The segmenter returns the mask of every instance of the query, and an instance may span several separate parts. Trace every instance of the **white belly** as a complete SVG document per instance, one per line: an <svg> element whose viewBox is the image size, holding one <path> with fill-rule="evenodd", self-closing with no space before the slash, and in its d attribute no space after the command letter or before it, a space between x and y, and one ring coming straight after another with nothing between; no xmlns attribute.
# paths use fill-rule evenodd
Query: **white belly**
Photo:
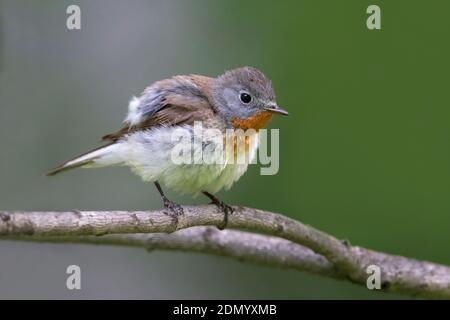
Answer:
<svg viewBox="0 0 450 320"><path fill-rule="evenodd" d="M146 181L157 181L177 192L182 193L196 194L202 191L207 191L211 193L215 193L224 188L228 189L244 174L248 167L249 162L252 162L255 156L258 145L258 134L249 137L247 148L248 156L245 161L237 164L233 162L229 152L226 153L225 161L219 161L208 164L203 163L199 164L178 164L173 161L173 148L177 142L173 142L173 127L160 127L148 131L131 134L124 143L123 153L122 157L125 164L131 167L132 171L139 175ZM219 145L213 140L208 140L207 149L204 144L193 144L192 146L194 153L203 152L204 156L209 157ZM185 128L191 131L192 127L186 127Z"/></svg>

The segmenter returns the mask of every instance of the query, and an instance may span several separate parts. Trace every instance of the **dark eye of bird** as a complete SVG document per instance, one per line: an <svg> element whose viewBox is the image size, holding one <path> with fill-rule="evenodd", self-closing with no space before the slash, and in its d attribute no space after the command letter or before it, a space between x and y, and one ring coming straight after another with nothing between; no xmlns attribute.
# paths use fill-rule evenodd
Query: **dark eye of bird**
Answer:
<svg viewBox="0 0 450 320"><path fill-rule="evenodd" d="M243 103L247 104L251 102L252 98L248 93L241 93L240 95L240 99Z"/></svg>

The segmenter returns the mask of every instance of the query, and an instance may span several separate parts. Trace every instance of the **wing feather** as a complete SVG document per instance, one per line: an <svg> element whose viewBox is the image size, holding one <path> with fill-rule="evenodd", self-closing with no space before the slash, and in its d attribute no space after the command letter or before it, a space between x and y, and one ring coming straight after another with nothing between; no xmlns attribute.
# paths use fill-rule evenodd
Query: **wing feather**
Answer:
<svg viewBox="0 0 450 320"><path fill-rule="evenodd" d="M210 102L207 90L204 88L209 88L213 79L205 77L192 75L193 76L177 76L170 79L160 81L155 83L146 89L139 98L134 98L130 101L128 114L124 122L125 126L118 131L104 136L101 140L115 141L119 140L125 136L136 131L146 130L156 126L169 126L187 124L192 124L196 121L204 121L215 112Z"/></svg>

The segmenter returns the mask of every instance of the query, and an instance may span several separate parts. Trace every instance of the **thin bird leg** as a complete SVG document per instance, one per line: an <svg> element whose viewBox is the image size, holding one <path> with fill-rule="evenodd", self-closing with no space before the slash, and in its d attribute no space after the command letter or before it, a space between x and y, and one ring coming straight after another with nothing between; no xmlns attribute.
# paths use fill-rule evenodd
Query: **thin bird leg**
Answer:
<svg viewBox="0 0 450 320"><path fill-rule="evenodd" d="M157 189L160 194L163 201L164 207L168 210L167 214L171 216L178 216L183 214L183 207L178 204L168 199L165 195L160 185L156 180L154 183Z"/></svg>
<svg viewBox="0 0 450 320"><path fill-rule="evenodd" d="M224 219L222 223L218 226L216 227L220 230L221 230L225 229L228 223L228 216L233 213L233 208L222 201L212 194L208 192L204 191L202 191L203 194L213 201L210 203L213 204L217 206L224 214Z"/></svg>

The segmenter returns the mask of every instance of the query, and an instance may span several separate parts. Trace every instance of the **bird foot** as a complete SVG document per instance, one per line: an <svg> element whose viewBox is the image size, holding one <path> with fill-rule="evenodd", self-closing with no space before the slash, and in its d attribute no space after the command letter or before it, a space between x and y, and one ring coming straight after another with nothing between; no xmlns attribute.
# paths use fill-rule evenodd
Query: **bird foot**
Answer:
<svg viewBox="0 0 450 320"><path fill-rule="evenodd" d="M217 198L211 198L211 200L212 200L210 204L213 204L217 206L224 214L224 218L221 224L216 227L220 230L224 230L226 227L228 223L228 219L229 215L233 213L234 210L233 209L230 205L228 205L219 199Z"/></svg>
<svg viewBox="0 0 450 320"><path fill-rule="evenodd" d="M181 205L178 204L167 199L164 199L163 203L166 210L164 213L172 217L176 218L179 216L184 214L184 211Z"/></svg>

